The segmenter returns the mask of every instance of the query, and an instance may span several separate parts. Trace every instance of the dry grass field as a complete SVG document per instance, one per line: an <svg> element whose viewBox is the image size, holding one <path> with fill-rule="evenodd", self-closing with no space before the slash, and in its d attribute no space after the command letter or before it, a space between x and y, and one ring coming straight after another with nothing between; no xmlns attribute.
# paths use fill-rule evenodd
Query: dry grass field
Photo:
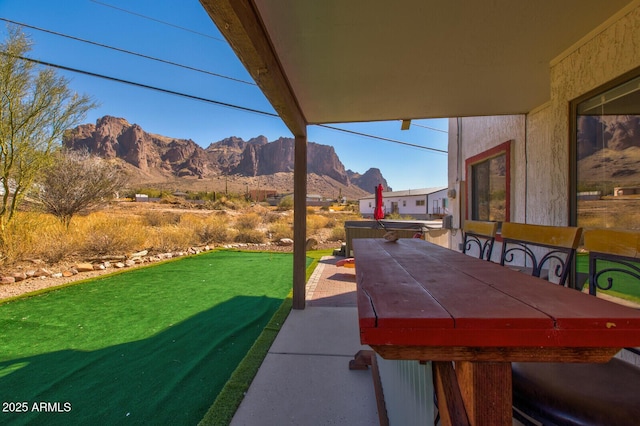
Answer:
<svg viewBox="0 0 640 426"><path fill-rule="evenodd" d="M61 265L110 257L120 257L145 250L151 254L155 254L187 250L191 247L214 247L236 243L265 244L265 249L278 247L280 239L293 237L293 211L280 208L223 198L208 210L180 200L169 200L158 203L138 203L130 201L114 201L100 210L85 215L74 217L68 230L52 215L35 212L19 212L6 231L1 251L0 274L6 274L26 264ZM357 219L360 215L347 211L337 211L309 208L307 212L308 238L314 238L322 248L339 247L344 238L344 221Z"/></svg>
<svg viewBox="0 0 640 426"><path fill-rule="evenodd" d="M633 230L640 230L640 196L635 196L603 197L598 200L582 200L578 202L578 225L585 228L595 228L600 227Z"/></svg>

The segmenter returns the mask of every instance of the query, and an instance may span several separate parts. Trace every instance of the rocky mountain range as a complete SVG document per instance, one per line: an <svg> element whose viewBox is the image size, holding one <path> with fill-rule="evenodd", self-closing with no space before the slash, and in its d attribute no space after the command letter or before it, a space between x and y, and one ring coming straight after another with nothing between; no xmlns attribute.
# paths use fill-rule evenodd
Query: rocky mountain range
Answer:
<svg viewBox="0 0 640 426"><path fill-rule="evenodd" d="M181 184L183 189L199 190L193 186L205 187L209 190L218 190L223 178L227 188L230 180L237 186L244 187L258 183L264 189L273 189L279 192L286 192L292 188L294 157L294 139L282 137L270 142L262 135L246 141L236 137L229 137L203 148L190 139L178 139L150 133L122 118L104 116L92 124L84 124L66 132L63 138L63 145L69 149L84 150L109 160L115 161L134 174L138 184L170 182L175 186ZM372 168L361 174L346 169L331 146L308 142L308 193L315 193L334 198L338 194L352 198L358 198L372 192L379 182L388 190L387 183L378 168Z"/></svg>
<svg viewBox="0 0 640 426"><path fill-rule="evenodd" d="M578 134L577 141L578 171L580 182L581 190L596 188L605 182L611 182L616 186L640 186L640 115L612 115L580 116L577 123Z"/></svg>

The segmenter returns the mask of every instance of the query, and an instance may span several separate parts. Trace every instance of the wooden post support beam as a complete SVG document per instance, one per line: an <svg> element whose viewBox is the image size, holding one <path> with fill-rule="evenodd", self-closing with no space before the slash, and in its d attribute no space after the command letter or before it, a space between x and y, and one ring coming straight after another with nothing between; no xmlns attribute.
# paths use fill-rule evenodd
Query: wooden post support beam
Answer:
<svg viewBox="0 0 640 426"><path fill-rule="evenodd" d="M293 309L304 309L306 304L306 199L307 177L307 140L306 136L295 136L294 172L294 248L293 271Z"/></svg>
<svg viewBox="0 0 640 426"><path fill-rule="evenodd" d="M349 361L349 370L367 370L370 365L372 365L372 358L376 357L372 350L360 350L354 355L354 359Z"/></svg>
<svg viewBox="0 0 640 426"><path fill-rule="evenodd" d="M200 0L202 5L245 67L294 136L306 135L307 121L299 107L297 100L282 69L278 58L272 48L272 44L262 23L262 19L253 1L249 0Z"/></svg>
<svg viewBox="0 0 640 426"><path fill-rule="evenodd" d="M467 426L471 424L469 421L455 373L452 362L448 361L433 361L432 365L434 385L438 403L438 410L442 426Z"/></svg>
<svg viewBox="0 0 640 426"><path fill-rule="evenodd" d="M200 0L202 5L274 108L295 137L294 192L294 244L293 309L305 309L305 299L306 255L305 251L306 225L307 121L285 74L280 65L280 61L273 49L268 34L263 25L258 8L252 0Z"/></svg>
<svg viewBox="0 0 640 426"><path fill-rule="evenodd" d="M512 426L512 387L511 364L507 362L476 362L460 361L455 363L455 371L458 383L467 414L472 425L477 426ZM484 389L482 393L475 392L474 389Z"/></svg>

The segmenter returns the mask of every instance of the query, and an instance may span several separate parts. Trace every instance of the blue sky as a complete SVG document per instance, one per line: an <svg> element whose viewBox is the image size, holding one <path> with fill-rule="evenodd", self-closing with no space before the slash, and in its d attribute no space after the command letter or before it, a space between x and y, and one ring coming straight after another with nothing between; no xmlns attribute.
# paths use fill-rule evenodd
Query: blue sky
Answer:
<svg viewBox="0 0 640 426"><path fill-rule="evenodd" d="M34 43L30 57L39 60L215 101L271 113L275 112L257 86L232 80L253 81L197 0L68 0L62 1L40 0L0 0L0 17L50 31L183 65L232 78L223 78L166 64L29 28L24 29ZM191 139L203 147L229 136L236 136L247 140L262 134L272 141L282 136L291 138L291 133L279 118L248 112L68 71L57 71L69 80L72 90L90 95L100 106L91 111L84 122L92 123L104 115L122 117L150 132L177 138ZM333 146L346 168L362 174L371 167L378 167L394 191L447 185L447 159L446 154L336 131L316 126L309 126L308 141ZM409 131L400 131L400 121L387 122L336 124L341 128L441 150L447 150L447 119L433 120L414 120ZM2 22L0 28L2 40L6 38L6 22ZM421 126L443 130L436 131Z"/></svg>

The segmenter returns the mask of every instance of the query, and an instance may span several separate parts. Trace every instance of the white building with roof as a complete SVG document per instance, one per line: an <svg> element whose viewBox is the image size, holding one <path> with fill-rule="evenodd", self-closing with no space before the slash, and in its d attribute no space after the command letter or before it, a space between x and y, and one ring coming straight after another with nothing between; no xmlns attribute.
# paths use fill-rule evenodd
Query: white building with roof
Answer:
<svg viewBox="0 0 640 426"><path fill-rule="evenodd" d="M447 187L436 187L432 188L413 189L401 191L391 191L383 192L383 210L385 215L396 214L403 216L409 216L415 219L427 220L439 218L448 213L448 208ZM359 200L359 210L361 215L366 218L373 218L375 207L375 194L372 194Z"/></svg>

